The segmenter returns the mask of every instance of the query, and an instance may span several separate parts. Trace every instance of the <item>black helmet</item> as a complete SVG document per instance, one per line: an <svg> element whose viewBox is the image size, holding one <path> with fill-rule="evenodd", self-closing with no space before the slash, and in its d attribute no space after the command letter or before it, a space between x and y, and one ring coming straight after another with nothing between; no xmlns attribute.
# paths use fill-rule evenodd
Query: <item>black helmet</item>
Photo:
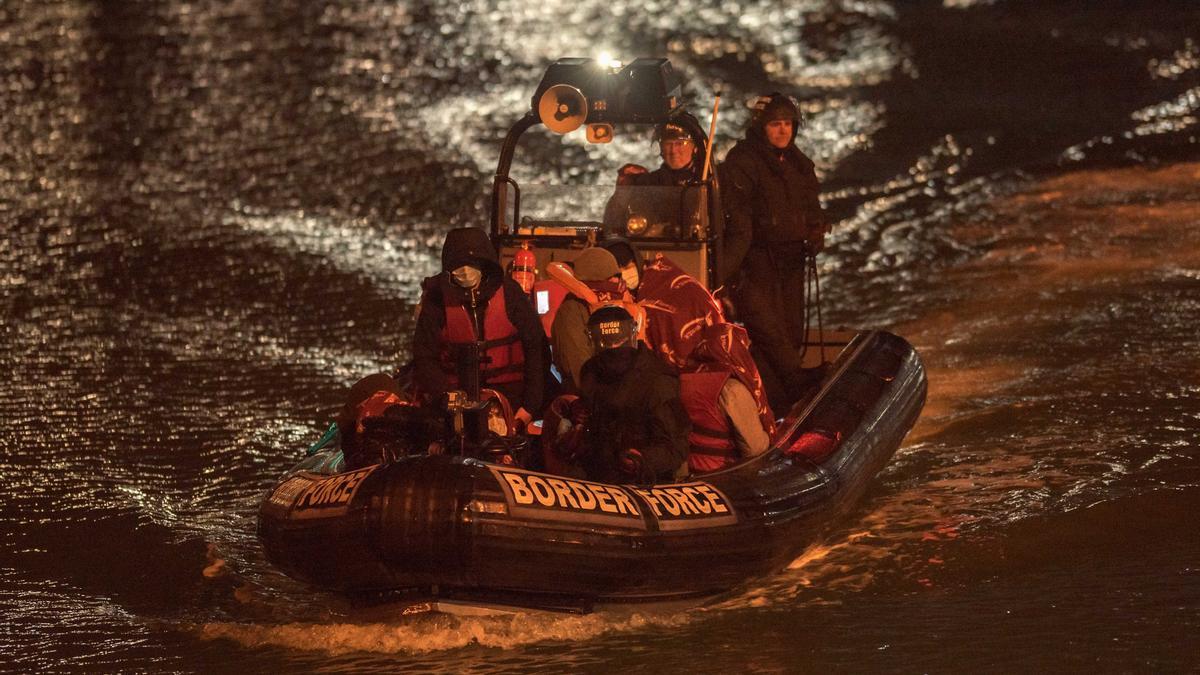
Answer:
<svg viewBox="0 0 1200 675"><path fill-rule="evenodd" d="M691 134L681 125L675 122L667 122L658 126L655 133L655 137L660 143L669 140L686 140L695 143Z"/></svg>
<svg viewBox="0 0 1200 675"><path fill-rule="evenodd" d="M594 345L598 351L619 348L627 345L636 346L638 331L637 323L630 313L623 306L616 304L611 304L600 307L591 313L588 322L588 332Z"/></svg>
<svg viewBox="0 0 1200 675"><path fill-rule="evenodd" d="M770 121L785 119L792 121L795 128L800 127L801 121L799 102L792 97L778 92L773 92L751 99L747 104L753 112L751 119L751 126L761 129Z"/></svg>
<svg viewBox="0 0 1200 675"><path fill-rule="evenodd" d="M682 112L672 116L669 120L658 125L655 129L653 139L656 143L671 139L682 139L691 140L697 148L703 148L707 140L707 135L701 127L697 119L689 113Z"/></svg>

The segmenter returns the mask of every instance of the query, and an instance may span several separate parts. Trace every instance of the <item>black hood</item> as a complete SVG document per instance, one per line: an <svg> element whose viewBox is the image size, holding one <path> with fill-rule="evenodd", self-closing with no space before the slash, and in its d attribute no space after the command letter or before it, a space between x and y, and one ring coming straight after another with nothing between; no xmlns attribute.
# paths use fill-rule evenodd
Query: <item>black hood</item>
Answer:
<svg viewBox="0 0 1200 675"><path fill-rule="evenodd" d="M623 237L614 236L606 238L600 242L600 246L610 252L617 260L619 267L623 267L631 257L634 260L640 280L644 278L643 271L644 263L643 258L635 245L630 241Z"/></svg>
<svg viewBox="0 0 1200 675"><path fill-rule="evenodd" d="M485 272L502 272L497 253L485 230L474 227L465 227L451 230L447 234L442 249L441 258L443 272L449 272L465 265L477 266Z"/></svg>

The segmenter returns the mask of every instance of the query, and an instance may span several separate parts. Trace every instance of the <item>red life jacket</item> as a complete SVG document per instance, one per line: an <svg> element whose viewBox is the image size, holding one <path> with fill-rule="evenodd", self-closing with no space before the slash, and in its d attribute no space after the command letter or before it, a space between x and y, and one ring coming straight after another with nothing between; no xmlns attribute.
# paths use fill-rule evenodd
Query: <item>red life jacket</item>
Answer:
<svg viewBox="0 0 1200 675"><path fill-rule="evenodd" d="M484 345L480 355L481 359L480 382L483 386L521 381L523 377L525 360L519 333L507 315L504 289L502 283L490 297L479 302L486 306L483 321L483 335ZM478 338L470 308L463 304L463 292L451 285L448 275L441 275L442 296L445 306L445 325L441 334L441 366L447 377L447 386L458 387L458 366L455 351L451 346L476 342Z"/></svg>
<svg viewBox="0 0 1200 675"><path fill-rule="evenodd" d="M690 447L689 468L696 473L715 471L735 463L739 458L732 427L728 417L720 407L719 398L724 385L731 375L731 370L714 370L680 374L681 399L692 423L688 438Z"/></svg>
<svg viewBox="0 0 1200 675"><path fill-rule="evenodd" d="M551 328L558 310L564 300L569 294L568 289L556 280L546 279L534 282L531 298L536 312L539 316L547 337L551 335Z"/></svg>

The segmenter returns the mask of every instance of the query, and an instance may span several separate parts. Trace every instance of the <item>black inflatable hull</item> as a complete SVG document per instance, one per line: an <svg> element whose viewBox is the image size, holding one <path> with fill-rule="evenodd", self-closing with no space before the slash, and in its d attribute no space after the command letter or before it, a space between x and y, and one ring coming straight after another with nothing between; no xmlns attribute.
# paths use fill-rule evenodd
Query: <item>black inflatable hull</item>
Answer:
<svg viewBox="0 0 1200 675"><path fill-rule="evenodd" d="M287 475L267 495L260 506L259 535L269 558L290 575L324 588L351 591L410 590L433 597L454 597L547 606L600 602L657 600L722 592L747 579L782 569L859 497L914 424L926 397L925 373L916 352L904 340L885 332L857 334L840 354L818 394L792 411L773 450L740 465L674 485L639 488L578 481L448 456L422 456L352 472L332 473L333 455L311 457ZM814 426L841 434L840 444L819 463L781 451Z"/></svg>

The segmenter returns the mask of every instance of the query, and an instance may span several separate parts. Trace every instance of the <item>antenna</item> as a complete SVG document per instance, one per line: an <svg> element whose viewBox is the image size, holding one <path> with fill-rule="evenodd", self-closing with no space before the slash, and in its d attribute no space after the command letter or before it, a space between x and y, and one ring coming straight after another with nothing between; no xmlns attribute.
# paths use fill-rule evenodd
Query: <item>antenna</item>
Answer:
<svg viewBox="0 0 1200 675"><path fill-rule="evenodd" d="M715 142L715 129L721 96L721 92L719 89L715 91L715 97L712 115L708 137L709 141L706 150L706 155L701 178L702 182L706 182L710 172L713 149Z"/></svg>

